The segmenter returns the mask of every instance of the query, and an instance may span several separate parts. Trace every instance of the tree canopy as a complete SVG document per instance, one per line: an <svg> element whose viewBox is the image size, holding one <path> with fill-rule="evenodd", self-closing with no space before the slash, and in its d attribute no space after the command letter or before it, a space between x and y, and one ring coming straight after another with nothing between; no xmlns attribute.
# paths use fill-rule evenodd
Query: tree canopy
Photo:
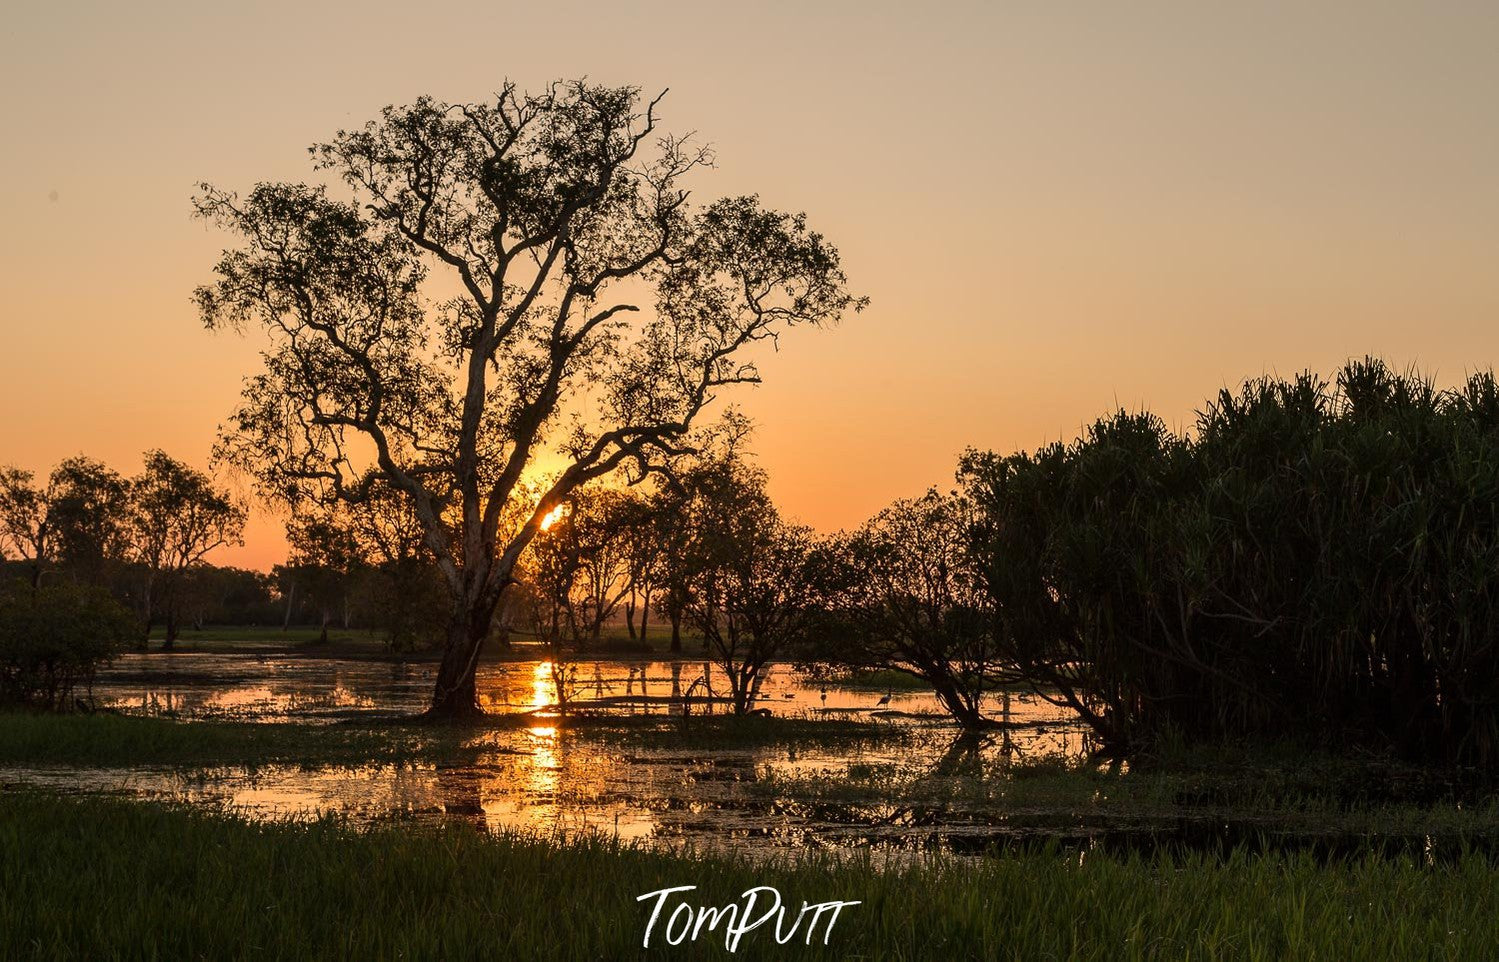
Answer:
<svg viewBox="0 0 1499 962"><path fill-rule="evenodd" d="M696 419L724 388L760 380L750 349L794 326L829 324L866 303L848 292L838 253L802 216L768 209L753 195L692 204L687 183L713 159L710 150L659 130L659 97L646 103L637 89L576 81L527 95L508 83L487 103L451 104L424 97L310 149L315 165L333 184L259 183L243 197L205 185L196 202L199 213L237 236L241 246L226 251L196 299L208 327L260 325L272 336L262 371L250 377L221 443L221 454L255 474L264 493L291 503L365 500L376 476L409 498L454 599L447 649L432 703L435 715L474 713L473 670L491 615L525 548L549 512L577 486L618 472L635 481L684 452ZM541 462L555 466L535 497L526 483Z"/></svg>

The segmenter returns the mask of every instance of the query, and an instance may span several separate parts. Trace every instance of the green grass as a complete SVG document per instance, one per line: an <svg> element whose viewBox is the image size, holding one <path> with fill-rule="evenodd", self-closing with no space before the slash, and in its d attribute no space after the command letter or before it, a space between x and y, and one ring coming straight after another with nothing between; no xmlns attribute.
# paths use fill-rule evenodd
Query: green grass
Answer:
<svg viewBox="0 0 1499 962"><path fill-rule="evenodd" d="M222 644L276 644L295 645L319 642L322 630L315 626L292 626L284 630L278 625L256 625L252 626L210 626L202 629L184 628L180 630L176 642L179 647L190 647L201 643ZM381 635L358 629L344 629L329 626L329 642L371 641L379 643ZM164 627L156 625L149 636L152 643L164 640Z"/></svg>
<svg viewBox="0 0 1499 962"><path fill-rule="evenodd" d="M928 692L932 689L929 683L908 673L889 669L850 669L829 674L824 681L828 687L849 690L917 692Z"/></svg>
<svg viewBox="0 0 1499 962"><path fill-rule="evenodd" d="M358 627L347 629L329 626L327 643L321 640L321 629L315 626L292 626L284 630L278 625L212 626L201 629L183 628L175 641L175 649L183 652L270 651L351 657L384 657L390 655L383 632ZM597 641L589 640L578 656L592 659L656 657L669 657L670 627L653 624L644 638L631 639L625 625L605 625ZM511 636L513 646L506 648L492 640L486 645L485 661L545 657L541 643L531 635L516 630ZM702 642L700 636L684 631L682 638L683 653L678 657L690 659L702 656ZM433 646L406 653L404 657L420 660L437 658L441 639L439 634L432 639ZM159 649L164 637L164 627L157 625L150 634L150 649Z"/></svg>
<svg viewBox="0 0 1499 962"><path fill-rule="evenodd" d="M908 693L930 693L933 689L929 682L909 672L886 668L848 668L830 671L820 680L829 687L843 690L880 692L885 691ZM1007 687L1016 692L1030 691L1030 687L1022 684L1008 685L992 685L985 690L1000 691Z"/></svg>
<svg viewBox="0 0 1499 962"><path fill-rule="evenodd" d="M133 766L191 766L289 764L358 764L388 762L457 751L462 732L414 726L309 725L292 723L184 722L168 719L107 714L67 715L0 712L0 764L18 765Z"/></svg>
<svg viewBox="0 0 1499 962"><path fill-rule="evenodd" d="M602 841L561 842L453 829L383 827L359 832L334 822L261 824L153 803L15 793L0 795L0 955L17 959L696 959L1125 959L1166 958L1477 959L1499 954L1499 869L1478 855L1439 865L1371 857L1323 864L1306 855L1105 857L1042 849L966 862L937 856L884 868L869 857L838 859L808 854L765 865L734 858L651 853ZM670 948L640 949L648 909L635 896L675 885L696 885L694 904L727 905L752 885L774 885L790 901L858 900L842 915L827 944L777 946L764 929L748 934L733 957L718 939Z"/></svg>
<svg viewBox="0 0 1499 962"><path fill-rule="evenodd" d="M534 724L524 715L495 716L483 725L452 727L413 723L317 725L293 722L265 723L181 720L102 713L93 715L11 712L0 712L0 765L147 766L179 767L264 764L357 765L420 759L457 763L474 761L486 731ZM889 737L889 726L847 721L816 721L794 718L737 718L719 715L693 718L688 725L659 716L576 716L552 721L592 741L619 746L712 750L841 745L848 746Z"/></svg>

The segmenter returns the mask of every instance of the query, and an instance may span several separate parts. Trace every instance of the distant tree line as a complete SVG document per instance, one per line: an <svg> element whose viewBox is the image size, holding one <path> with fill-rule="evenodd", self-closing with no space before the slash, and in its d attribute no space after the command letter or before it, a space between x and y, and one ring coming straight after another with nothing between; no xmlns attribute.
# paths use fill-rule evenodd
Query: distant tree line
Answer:
<svg viewBox="0 0 1499 962"><path fill-rule="evenodd" d="M225 599L234 589L220 569L207 568L203 558L217 547L240 542L246 510L203 473L157 450L146 453L141 473L127 478L97 461L79 455L61 462L44 481L14 466L0 469L0 558L15 578L6 578L0 620L0 698L65 705L77 681L90 679L94 667L132 636L142 646L156 621L164 621L168 648L173 644L185 615L203 610L213 598Z"/></svg>
<svg viewBox="0 0 1499 962"><path fill-rule="evenodd" d="M764 478L732 441L700 456L648 496L586 491L537 543L533 589L557 602L546 618L550 630L585 640L624 598L688 626L726 673L735 710L749 711L769 660L897 669L925 679L953 717L972 731L993 725L984 693L1018 684L1077 711L1106 751L1134 754L1166 739L1198 743L1267 738L1444 763L1488 765L1499 755L1499 386L1486 371L1449 390L1371 359L1346 365L1331 382L1314 376L1255 379L1205 405L1191 433L1177 434L1152 414L1120 412L1097 421L1077 440L1015 455L969 452L961 462L956 490L896 502L856 530L821 538L783 519L764 492Z"/></svg>
<svg viewBox="0 0 1499 962"><path fill-rule="evenodd" d="M1128 755L1169 740L1279 739L1456 764L1490 764L1499 749L1499 387L1486 371L1451 390L1369 359L1345 366L1331 382L1312 376L1255 379L1205 405L1191 433L1173 433L1154 414L1121 411L1097 421L1074 441L1009 455L971 451L961 460L955 489L894 502L856 530L821 537L781 516L746 446L747 426L732 415L646 477L610 476L573 487L546 513L484 630L502 644L519 634L544 643L559 672L577 654L642 643L653 625L674 652L709 658L721 668L735 712L752 712L769 664L895 669L925 680L952 717L971 732L995 725L990 692L1020 685L1079 713L1103 749ZM0 475L0 547L16 575L0 616L4 692L56 703L89 673L56 653L88 636L119 634L123 610L137 640L160 618L171 636L183 622L228 621L380 628L396 651L443 645L450 587L409 499L372 476L358 502L296 513L289 525L290 558L268 575L204 566L202 553L238 538L244 512L197 473L154 451L139 476L125 480L86 458L64 461L43 484L13 468ZM56 630L37 630L47 606L79 614ZM540 485L508 511L530 517ZM623 625L626 638L605 639L605 626Z"/></svg>

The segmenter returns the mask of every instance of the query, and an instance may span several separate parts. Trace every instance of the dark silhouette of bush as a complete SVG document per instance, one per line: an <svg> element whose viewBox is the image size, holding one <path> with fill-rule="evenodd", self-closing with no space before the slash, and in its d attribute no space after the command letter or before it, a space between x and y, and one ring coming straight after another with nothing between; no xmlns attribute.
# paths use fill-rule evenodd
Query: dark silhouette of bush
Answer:
<svg viewBox="0 0 1499 962"><path fill-rule="evenodd" d="M995 610L1001 650L1028 677L1078 709L1107 747L1133 751L1168 734L1194 742L1248 737L1307 740L1330 748L1387 751L1426 761L1487 764L1499 759L1499 390L1491 373L1476 374L1455 390L1439 390L1425 377L1369 359L1345 366L1332 385L1314 376L1257 379L1207 405L1190 436L1177 436L1153 415L1119 412L1096 423L1077 442L1009 456L968 452L961 474L979 512L972 539Z"/></svg>
<svg viewBox="0 0 1499 962"><path fill-rule="evenodd" d="M119 653L136 628L132 616L103 589L60 579L36 589L18 581L0 594L0 704L21 704L56 710L69 709L86 700L96 669Z"/></svg>

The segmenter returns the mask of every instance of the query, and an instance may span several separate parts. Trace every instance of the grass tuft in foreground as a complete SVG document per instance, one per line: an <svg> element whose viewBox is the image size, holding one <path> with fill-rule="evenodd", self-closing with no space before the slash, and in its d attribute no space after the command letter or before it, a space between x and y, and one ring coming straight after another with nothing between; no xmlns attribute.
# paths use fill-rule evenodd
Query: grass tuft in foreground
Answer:
<svg viewBox="0 0 1499 962"><path fill-rule="evenodd" d="M1470 855L1447 865L1374 858L1326 863L1300 855L1100 857L1050 850L970 861L936 858L880 870L871 859L804 855L793 861L758 865L730 857L679 856L632 849L601 840L564 843L451 829L383 828L358 832L334 822L263 824L152 803L0 793L0 957L48 959L214 958L523 959L730 958L720 939L641 951L647 909L635 896L667 886L696 885L695 904L727 905L752 885L775 885L792 904L839 899L864 903L844 911L827 947L777 946L764 929L746 935L733 958L1024 959L1236 958L1485 958L1499 953L1499 871L1485 858Z"/></svg>

